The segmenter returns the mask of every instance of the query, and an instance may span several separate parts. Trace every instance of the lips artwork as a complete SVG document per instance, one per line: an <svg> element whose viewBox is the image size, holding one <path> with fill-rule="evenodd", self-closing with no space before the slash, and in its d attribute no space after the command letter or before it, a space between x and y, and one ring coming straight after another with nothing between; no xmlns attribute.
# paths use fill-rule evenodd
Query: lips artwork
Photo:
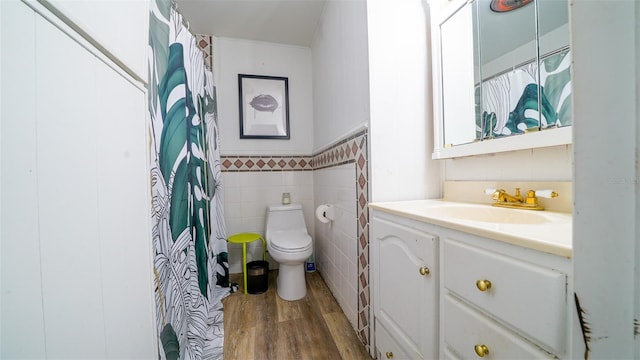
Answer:
<svg viewBox="0 0 640 360"><path fill-rule="evenodd" d="M273 113L279 106L278 102L273 96L261 94L253 98L249 104L256 110L262 112L269 112Z"/></svg>

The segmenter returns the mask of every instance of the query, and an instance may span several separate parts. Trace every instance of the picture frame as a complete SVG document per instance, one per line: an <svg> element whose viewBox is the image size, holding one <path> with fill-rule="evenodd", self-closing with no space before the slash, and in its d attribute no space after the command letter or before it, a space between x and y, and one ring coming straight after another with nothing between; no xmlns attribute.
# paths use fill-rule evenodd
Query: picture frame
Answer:
<svg viewBox="0 0 640 360"><path fill-rule="evenodd" d="M290 139L288 77L283 77L243 74L238 74L240 139L281 139L286 140Z"/></svg>

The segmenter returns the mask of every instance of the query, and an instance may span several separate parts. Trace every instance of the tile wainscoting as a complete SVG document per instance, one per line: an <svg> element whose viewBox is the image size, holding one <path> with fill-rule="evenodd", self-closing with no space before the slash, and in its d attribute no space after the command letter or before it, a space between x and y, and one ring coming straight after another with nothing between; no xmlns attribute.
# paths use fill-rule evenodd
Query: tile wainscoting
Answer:
<svg viewBox="0 0 640 360"><path fill-rule="evenodd" d="M340 284L327 282L337 299L347 301L355 295L357 308L354 317L349 316L349 309L344 310L351 321L364 345L369 349L370 339L370 319L369 258L369 230L368 193L369 176L368 172L367 131L362 130L338 142L311 156L245 155L221 155L222 171L225 176L225 181L236 182L228 184L233 189L237 189L237 182L246 181L232 176L242 176L246 173L271 173L271 177L278 176L276 172L283 172L281 188L285 191L292 188L292 201L304 203L310 196L308 187L296 187L297 177L291 173L288 182L286 173L327 170L334 168L344 170L344 165L353 164L356 172L351 172L351 183L355 188L355 212L356 238L346 237L349 242L355 241L357 249L356 259L350 259L357 271L357 275L346 274L342 275L348 283L350 276L355 276L356 294L345 294L344 290L339 289ZM231 195L237 199L228 202L225 198L225 206L241 206L239 194ZM307 224L316 222L313 214L304 213ZM257 218L251 231L264 232L258 229L261 218ZM312 210L325 199L313 199ZM348 248L351 244L345 244L341 248ZM260 186L254 180L252 186ZM230 225L229 233L235 232ZM278 201L273 196L269 201ZM319 185L312 183L312 188ZM344 232L337 235L343 237ZM350 267L345 265L343 270ZM347 305L347 309L354 306ZM341 253L350 253L348 250ZM304 180L305 185L309 182Z"/></svg>

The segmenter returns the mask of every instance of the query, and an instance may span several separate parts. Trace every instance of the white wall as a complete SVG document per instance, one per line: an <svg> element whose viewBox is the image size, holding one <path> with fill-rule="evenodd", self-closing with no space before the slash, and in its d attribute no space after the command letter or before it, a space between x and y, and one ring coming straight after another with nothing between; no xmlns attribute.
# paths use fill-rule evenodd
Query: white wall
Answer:
<svg viewBox="0 0 640 360"><path fill-rule="evenodd" d="M309 235L314 233L313 175L313 171L274 171L256 172L223 172L225 224L226 222L228 236L242 232L256 232L264 236L266 208L269 204L277 204L281 202L281 196L283 192L289 192L293 203L302 203L306 223ZM229 268L231 273L242 273L242 246L233 244L228 244ZM262 254L262 243L254 242L247 245L247 261L261 260ZM268 258L270 262L270 269L278 268L277 263Z"/></svg>
<svg viewBox="0 0 640 360"><path fill-rule="evenodd" d="M482 181L490 180L513 181L573 181L572 167L573 157L573 150L571 145L558 146L500 153L444 160L445 174L445 180Z"/></svg>
<svg viewBox="0 0 640 360"><path fill-rule="evenodd" d="M368 0L367 5L369 36L369 70L371 117L370 125L371 145L370 159L371 175L371 202L439 197L441 178L439 163L429 160L433 147L431 94L430 61L428 49L429 11L421 0L394 1L382 0Z"/></svg>
<svg viewBox="0 0 640 360"><path fill-rule="evenodd" d="M313 86L314 124L313 128L314 150L320 150L332 144L346 135L352 134L356 128L360 128L369 123L368 55L366 8L366 1L327 1L312 45L313 67Z"/></svg>
<svg viewBox="0 0 640 360"><path fill-rule="evenodd" d="M354 177L356 172L355 163L314 171L314 197L316 204L333 204L335 211L335 220L329 223L322 223L316 219L315 224L316 229L315 242L316 261L325 281L337 300L353 327L357 329L358 291L358 269L357 265L358 255L357 225L356 184Z"/></svg>
<svg viewBox="0 0 640 360"><path fill-rule="evenodd" d="M311 49L303 47L220 37L215 40L214 49L214 66L218 75L217 88L221 149L221 155L311 155L313 148L313 113L312 90L312 70ZM290 122L290 140L269 140L239 139L238 74L249 74L288 77Z"/></svg>
<svg viewBox="0 0 640 360"><path fill-rule="evenodd" d="M36 4L39 14L19 1L2 1L2 10L2 127L1 195L1 306L0 358L157 358L153 305L149 183L145 94L143 85L133 80L54 16Z"/></svg>

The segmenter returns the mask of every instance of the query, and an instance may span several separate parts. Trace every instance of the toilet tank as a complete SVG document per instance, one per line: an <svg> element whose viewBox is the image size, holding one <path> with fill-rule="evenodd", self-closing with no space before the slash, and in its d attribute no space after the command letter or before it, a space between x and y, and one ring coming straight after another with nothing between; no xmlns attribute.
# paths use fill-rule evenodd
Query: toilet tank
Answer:
<svg viewBox="0 0 640 360"><path fill-rule="evenodd" d="M270 205L267 207L266 222L266 231L265 235L268 240L270 233L277 231L289 230L290 231L301 231L307 233L307 230L301 204L292 204L288 205Z"/></svg>

